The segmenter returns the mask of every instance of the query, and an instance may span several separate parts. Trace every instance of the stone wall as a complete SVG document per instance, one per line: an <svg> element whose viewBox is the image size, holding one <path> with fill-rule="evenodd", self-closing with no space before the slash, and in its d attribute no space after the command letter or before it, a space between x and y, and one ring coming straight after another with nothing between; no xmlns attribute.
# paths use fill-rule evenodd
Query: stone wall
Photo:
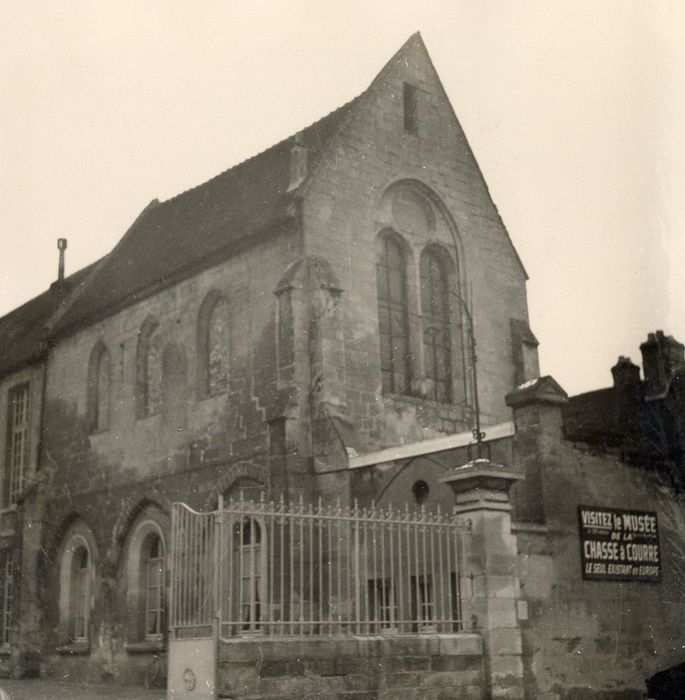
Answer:
<svg viewBox="0 0 685 700"><path fill-rule="evenodd" d="M518 538L521 597L528 602L527 620L523 622L523 651L527 688L530 697L627 700L642 697L646 677L682 661L685 642L685 562L682 543L685 539L685 503L666 486L655 473L632 467L621 461L620 455L589 449L587 445L564 440L560 405L534 401L515 410L517 432L514 445L518 463L535 475L535 494L540 500L529 521L514 524ZM663 579L658 583L583 580L578 519L578 505L657 512Z"/></svg>
<svg viewBox="0 0 685 700"><path fill-rule="evenodd" d="M92 680L111 679L121 683L141 683L159 662L153 656L164 653L164 642L142 645L131 632L127 548L133 525L142 513L151 512L167 542L169 504L178 499L201 511L214 508L219 494L245 483L260 484L268 491L271 485L272 444L267 417L277 403L276 298L274 293L288 263L297 253L297 233L283 230L261 244L59 341L49 356L46 390L43 441L42 490L27 506L35 523L46 524L41 530L40 594L32 599L24 618L41 617L47 672ZM86 649L66 644L56 604L59 597L59 551L65 538L75 526L84 527L92 536L93 556L97 555L91 598L89 643ZM139 330L150 315L157 318L163 356L168 347L179 362L175 376L179 383L175 408L145 417L136 417L136 352ZM198 315L203 301L212 290L227 297L230 317L230 373L228 391L206 398L198 388L197 353ZM88 363L92 349L99 340L108 348L111 363L109 424L106 430L95 431L88 415Z"/></svg>
<svg viewBox="0 0 685 700"><path fill-rule="evenodd" d="M289 639L247 639L221 642L219 653L218 688L224 697L267 700L301 698L305 700L391 700L408 695L425 700L446 700L453 697L474 700L485 698L482 641L480 635L460 634L405 637L381 636L377 637L325 638L313 640Z"/></svg>
<svg viewBox="0 0 685 700"><path fill-rule="evenodd" d="M527 320L526 275L491 198L477 164L425 50L417 38L399 59L390 62L369 88L306 189L303 210L306 253L327 258L344 289L342 297L344 344L344 402L368 449L421 440L441 434L458 432L471 427L472 383L468 360L468 324L465 317L456 319L453 358L465 366L452 368L463 374L461 387L455 387L455 406L415 398L421 391L421 376L412 390L415 396L381 395L376 294L375 244L377 234L388 227L400 228L392 210L392 188L403 187L416 191L431 210L432 229L427 235L406 222L399 231L410 248L409 285L417 278L420 254L427 244L439 244L446 249L459 274L452 289L473 304L478 350L478 374L484 423L495 423L511 419L502 397L515 386L510 319ZM417 86L419 97L419 135L403 132L403 82ZM458 317L459 303L452 299L453 314ZM415 302L409 316L418 315L420 307ZM420 356L420 339L413 349Z"/></svg>
<svg viewBox="0 0 685 700"><path fill-rule="evenodd" d="M365 94L293 206L301 220L216 264L55 342L49 356L45 397L43 481L31 515L43 523L41 576L44 586L33 612L42 606L49 671L138 683L164 644L142 648L130 635L126 554L131 528L142 512L168 513L171 502L178 499L201 511L214 508L218 494L243 483L260 484L273 495L350 502L352 489L372 498L380 483L351 484L346 447L364 451L470 429L473 418L472 368L468 360L468 325L458 303L451 303L453 403L426 400L417 286L420 255L427 245L440 245L449 259L452 291L473 306L478 347L481 400L484 424L510 419L510 411L501 398L512 388L516 371L510 319L527 323L525 274L468 145L418 36L404 49L403 59L391 61ZM400 229L411 251L412 321L413 360L417 372L408 395L381 395L375 262L376 234L390 225ZM65 648L57 610L59 549L72 527L89 531L97 561L93 584L88 648ZM226 295L231 363L227 391L208 398L198 384L198 317L209 294ZM136 358L140 329L154 326L159 337L161 364L169 366L169 381L162 385L162 410L152 415L141 415ZM95 431L88 410L88 364L96 344L105 344L111 362L109 427ZM413 230L412 217L394 211L396 191L416 192L426 206L426 230ZM401 126L403 82L418 87L419 134L406 134ZM417 467L396 484L400 504L408 500L408 488L422 475ZM438 471L431 468L430 478L437 501L448 507L447 490L437 488Z"/></svg>

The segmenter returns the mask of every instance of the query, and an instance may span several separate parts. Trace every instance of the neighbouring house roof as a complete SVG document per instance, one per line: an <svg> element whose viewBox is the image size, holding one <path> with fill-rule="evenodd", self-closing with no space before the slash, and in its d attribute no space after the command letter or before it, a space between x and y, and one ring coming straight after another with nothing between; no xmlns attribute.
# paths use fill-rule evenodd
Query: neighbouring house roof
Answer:
<svg viewBox="0 0 685 700"><path fill-rule="evenodd" d="M569 437L590 440L595 438L604 440L609 436L615 437L624 434L620 421L620 401L613 387L593 391L570 397L568 402L563 408L565 434Z"/></svg>
<svg viewBox="0 0 685 700"><path fill-rule="evenodd" d="M668 394L658 400L650 400L646 394L646 382L640 381L627 385L610 387L570 397L567 404L562 407L564 434L569 439L583 442L603 448L610 447L620 450L625 457L634 463L654 469L668 468L669 477L678 489L685 490L685 371L679 370L672 375Z"/></svg>
<svg viewBox="0 0 685 700"><path fill-rule="evenodd" d="M46 349L46 336L48 323L68 302L72 295L81 290L90 273L100 260L74 273L61 282L53 284L49 289L11 312L0 319L0 376L6 375L40 358Z"/></svg>
<svg viewBox="0 0 685 700"><path fill-rule="evenodd" d="M141 214L86 285L82 293L73 302L54 326L56 335L75 329L132 303L191 274L200 265L206 266L230 253L242 242L286 219L294 196L289 191L291 167L291 152L296 141L307 149L308 172L312 173L328 145L360 98L356 98L303 130L294 137L290 137L198 186L161 203L153 201Z"/></svg>

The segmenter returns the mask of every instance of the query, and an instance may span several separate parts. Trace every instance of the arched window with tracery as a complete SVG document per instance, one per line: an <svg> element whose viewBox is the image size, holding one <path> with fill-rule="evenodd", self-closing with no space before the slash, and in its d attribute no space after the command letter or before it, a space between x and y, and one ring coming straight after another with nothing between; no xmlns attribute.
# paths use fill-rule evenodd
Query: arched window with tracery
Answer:
<svg viewBox="0 0 685 700"><path fill-rule="evenodd" d="M110 387L111 379L110 370L111 366L109 353L105 345L100 340L92 350L89 364L88 375L88 413L91 431L96 432L105 430L109 427L110 413Z"/></svg>
<svg viewBox="0 0 685 700"><path fill-rule="evenodd" d="M411 374L407 296L406 262L402 244L395 235L385 233L380 236L376 267L377 277L377 293L380 347L380 359L383 393L410 393Z"/></svg>
<svg viewBox="0 0 685 700"><path fill-rule="evenodd" d="M136 409L137 417L141 418L159 413L162 405L162 374L161 339L156 319L149 317L142 325L139 334L137 352L137 378Z"/></svg>
<svg viewBox="0 0 685 700"><path fill-rule="evenodd" d="M450 316L449 311L449 292L447 270L444 258L439 251L433 248L428 248L423 251L420 261L420 281L422 320L425 389L427 398L446 403L451 401L452 397Z"/></svg>
<svg viewBox="0 0 685 700"><path fill-rule="evenodd" d="M214 290L207 295L200 309L198 320L198 390L201 398L217 395L226 392L228 388L230 361L230 319L228 299Z"/></svg>

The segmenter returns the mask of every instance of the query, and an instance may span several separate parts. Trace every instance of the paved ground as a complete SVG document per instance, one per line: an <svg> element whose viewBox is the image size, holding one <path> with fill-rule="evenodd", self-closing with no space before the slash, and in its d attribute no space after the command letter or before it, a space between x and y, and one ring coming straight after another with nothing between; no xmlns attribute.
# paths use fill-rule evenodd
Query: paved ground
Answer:
<svg viewBox="0 0 685 700"><path fill-rule="evenodd" d="M8 696L7 700L97 700L101 698L108 698L114 700L166 700L166 690L148 690L144 688L108 685L82 684L70 683L44 679L11 680L5 679L0 679L0 689ZM0 700L5 699L0 692Z"/></svg>

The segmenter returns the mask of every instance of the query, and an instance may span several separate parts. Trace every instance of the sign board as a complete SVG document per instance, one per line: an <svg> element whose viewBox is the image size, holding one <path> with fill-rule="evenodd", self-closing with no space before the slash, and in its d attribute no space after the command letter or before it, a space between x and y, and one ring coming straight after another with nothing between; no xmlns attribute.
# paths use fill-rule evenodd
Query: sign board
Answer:
<svg viewBox="0 0 685 700"><path fill-rule="evenodd" d="M582 571L585 580L651 582L659 582L661 578L661 558L659 545L657 516L655 512L627 510L600 507L578 506Z"/></svg>

